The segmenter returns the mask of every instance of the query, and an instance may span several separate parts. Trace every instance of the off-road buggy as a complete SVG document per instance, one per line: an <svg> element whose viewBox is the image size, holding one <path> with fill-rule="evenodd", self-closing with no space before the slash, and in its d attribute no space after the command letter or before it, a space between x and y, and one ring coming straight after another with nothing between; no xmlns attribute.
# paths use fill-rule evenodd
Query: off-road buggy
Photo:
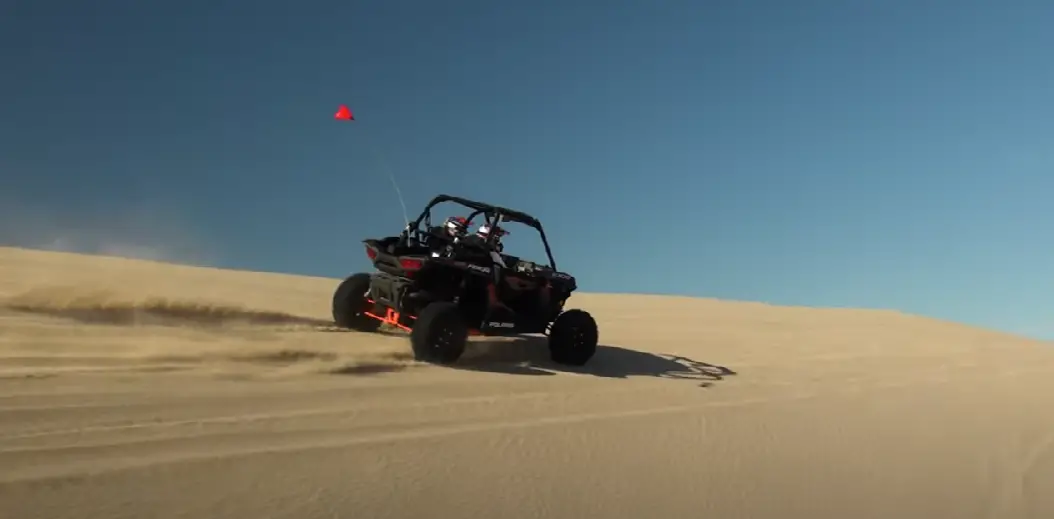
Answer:
<svg viewBox="0 0 1054 519"><path fill-rule="evenodd" d="M589 313L578 309L563 310L567 299L577 287L575 277L558 271L542 225L537 219L523 212L449 195L439 195L430 201L421 214L398 235L384 238L363 240L367 254L377 271L372 273L357 273L346 278L335 290L332 305L333 318L338 326L359 331L376 331L383 323L408 331L415 359L441 364L454 363L463 353L469 335L504 336L527 334L547 334L551 360L560 364L583 365L595 354L598 336L596 323ZM538 231L550 264L543 265L505 254L501 242L501 223L521 223ZM466 218L449 218L440 225L432 225L432 209L443 202L454 202L472 211ZM482 229L492 231L485 234L469 234L468 229L476 218L482 218Z"/></svg>

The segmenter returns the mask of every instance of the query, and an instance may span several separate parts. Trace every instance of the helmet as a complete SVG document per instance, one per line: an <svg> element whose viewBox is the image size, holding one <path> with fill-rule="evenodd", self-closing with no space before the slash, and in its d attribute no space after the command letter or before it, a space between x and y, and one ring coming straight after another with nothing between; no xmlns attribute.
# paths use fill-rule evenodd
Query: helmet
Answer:
<svg viewBox="0 0 1054 519"><path fill-rule="evenodd" d="M491 226L483 223L477 230L476 234L480 239L487 240L490 235L494 233L495 237L493 242L493 246L496 250L501 251L503 250L503 244L500 242L502 237L508 234L508 232L497 226Z"/></svg>
<svg viewBox="0 0 1054 519"><path fill-rule="evenodd" d="M467 232L468 226L467 220L463 217L449 217L444 224L447 233L452 236L462 236Z"/></svg>
<svg viewBox="0 0 1054 519"><path fill-rule="evenodd" d="M501 228L496 226L492 227L486 224L482 224L477 230L477 234L481 237L486 238L493 232L499 239L504 236L508 234L508 232Z"/></svg>

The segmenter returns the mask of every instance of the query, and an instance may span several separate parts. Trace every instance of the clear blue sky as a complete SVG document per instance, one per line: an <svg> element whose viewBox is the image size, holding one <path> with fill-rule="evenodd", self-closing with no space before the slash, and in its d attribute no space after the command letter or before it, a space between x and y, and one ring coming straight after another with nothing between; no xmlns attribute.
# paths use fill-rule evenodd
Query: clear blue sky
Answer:
<svg viewBox="0 0 1054 519"><path fill-rule="evenodd" d="M672 293L800 305L883 307L1054 339L1054 2L893 0L623 1L546 0L274 2L109 0L99 1L7 1L0 9L0 239L9 244L108 250L153 250L166 257L229 267L338 277L368 267L359 240L398 232L403 220L383 164L396 173L412 212L439 191L473 197L533 212L546 224L561 268L576 274L584 291ZM331 117L340 102L352 106L359 121L342 125Z"/></svg>

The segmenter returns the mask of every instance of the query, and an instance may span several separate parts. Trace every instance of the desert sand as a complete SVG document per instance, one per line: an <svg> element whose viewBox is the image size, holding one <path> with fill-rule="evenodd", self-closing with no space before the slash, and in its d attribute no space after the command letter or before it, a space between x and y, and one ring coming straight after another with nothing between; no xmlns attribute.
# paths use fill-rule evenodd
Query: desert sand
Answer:
<svg viewBox="0 0 1054 519"><path fill-rule="evenodd" d="M1054 518L1054 344L885 310L817 309L675 297L579 294L569 302L598 318L602 346L591 365L577 370L553 366L539 340L476 340L456 368L413 363L404 334L362 334L334 329L329 314L330 294L340 280L180 266L136 260L0 248L0 518L507 518L931 518Z"/></svg>

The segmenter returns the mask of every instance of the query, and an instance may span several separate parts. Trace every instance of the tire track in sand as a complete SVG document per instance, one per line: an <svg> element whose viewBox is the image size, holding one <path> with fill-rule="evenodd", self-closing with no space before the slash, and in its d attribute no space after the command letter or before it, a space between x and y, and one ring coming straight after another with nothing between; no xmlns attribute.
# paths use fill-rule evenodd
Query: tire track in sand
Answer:
<svg viewBox="0 0 1054 519"><path fill-rule="evenodd" d="M582 399L579 405L554 405L550 402L535 402L535 407L498 405L506 398L499 398L470 415L463 411L396 421L360 422L345 420L336 425L331 421L324 421L315 426L303 421L281 429L229 431L214 435L203 430L200 434L136 443L118 442L99 447L85 446L76 457L71 455L73 451L43 447L38 449L17 451L10 450L0 451L0 463L10 470L0 478L0 483L9 483L61 479L91 473L138 469L156 465L183 463L275 453L361 446L380 443L399 442L481 432L568 425L600 421L625 419L755 405L783 405L790 402L818 398L845 397L875 390L936 385L946 382L945 377L926 377L921 379L895 381L834 391L808 392L706 402L692 402L626 410L619 399L597 398ZM1047 367L1041 369L1015 370L990 375L996 377L1015 377L1032 372L1050 372ZM437 401L432 409L441 409L444 405ZM387 417L396 416L389 410L381 415Z"/></svg>

